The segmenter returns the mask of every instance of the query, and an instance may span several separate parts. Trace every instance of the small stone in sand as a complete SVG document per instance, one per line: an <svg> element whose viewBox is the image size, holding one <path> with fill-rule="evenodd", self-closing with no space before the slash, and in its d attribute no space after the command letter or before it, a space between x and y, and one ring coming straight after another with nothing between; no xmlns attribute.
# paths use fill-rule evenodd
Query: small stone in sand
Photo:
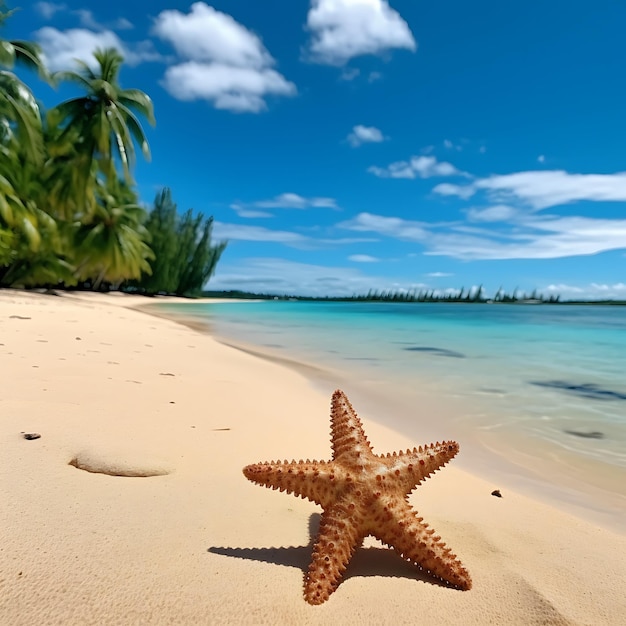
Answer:
<svg viewBox="0 0 626 626"><path fill-rule="evenodd" d="M39 438L42 436L38 433L24 433L23 436L24 439L29 440L34 440Z"/></svg>
<svg viewBox="0 0 626 626"><path fill-rule="evenodd" d="M492 490L491 495L497 497L502 498L502 494L501 494L500 490L497 489L493 491Z"/></svg>

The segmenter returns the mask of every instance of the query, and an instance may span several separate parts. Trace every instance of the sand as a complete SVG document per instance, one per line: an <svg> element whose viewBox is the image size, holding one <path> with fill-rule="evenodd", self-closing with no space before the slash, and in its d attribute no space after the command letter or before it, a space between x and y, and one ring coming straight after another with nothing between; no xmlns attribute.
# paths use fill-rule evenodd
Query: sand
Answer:
<svg viewBox="0 0 626 626"><path fill-rule="evenodd" d="M466 593L442 586L369 538L356 554L340 587L322 607L309 606L302 598L302 585L321 509L310 502L253 485L241 475L244 464L279 458L330 458L328 409L333 386L315 387L299 372L223 345L204 333L131 309L145 301L132 296L87 294L61 297L0 290L0 624L412 624L626 624L626 536L503 488L501 499L490 495L500 485L496 474L489 483L455 467L455 460L414 492L410 500L461 559L473 577L474 588ZM405 449L428 441L410 441L376 421L366 406L356 406L376 453ZM39 439L25 440L23 433L40 433Z"/></svg>

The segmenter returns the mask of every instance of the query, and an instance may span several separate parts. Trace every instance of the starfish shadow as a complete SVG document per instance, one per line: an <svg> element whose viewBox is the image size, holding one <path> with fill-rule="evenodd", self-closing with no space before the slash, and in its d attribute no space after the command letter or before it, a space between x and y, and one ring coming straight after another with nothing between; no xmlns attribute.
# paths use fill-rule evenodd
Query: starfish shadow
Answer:
<svg viewBox="0 0 626 626"><path fill-rule="evenodd" d="M412 579L451 589L451 585L432 576L427 572L401 558L391 548L371 547L359 547L355 552L343 576L343 580L354 577L376 576ZM309 528L310 540L307 546L272 547L266 548L245 548L212 546L207 549L209 553L238 558L257 561L298 568L306 575L311 557L314 542L319 526L321 515L317 513L310 515Z"/></svg>

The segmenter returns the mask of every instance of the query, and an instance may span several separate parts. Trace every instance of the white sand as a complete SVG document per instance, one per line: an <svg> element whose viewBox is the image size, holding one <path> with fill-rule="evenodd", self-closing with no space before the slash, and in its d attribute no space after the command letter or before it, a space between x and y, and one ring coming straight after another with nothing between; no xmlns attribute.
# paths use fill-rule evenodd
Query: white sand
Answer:
<svg viewBox="0 0 626 626"><path fill-rule="evenodd" d="M325 605L312 608L302 598L302 581L310 556L311 532L319 518L319 508L312 503L253 485L240 472L245 464L279 458L330 458L328 410L332 385L323 393L312 387L303 376L278 365L224 346L188 328L125 308L143 300L120 295L59 297L0 290L0 624L336 624L357 623L402 624L626 624L626 538L512 492L503 491L503 499L489 495L494 486L449 465L413 493L412 503L462 560L474 579L473 590L462 592L440 586L370 540L357 553L342 584ZM411 441L375 422L367 406L356 406L376 453L397 450L428 442ZM21 432L41 433L40 439L25 441Z"/></svg>

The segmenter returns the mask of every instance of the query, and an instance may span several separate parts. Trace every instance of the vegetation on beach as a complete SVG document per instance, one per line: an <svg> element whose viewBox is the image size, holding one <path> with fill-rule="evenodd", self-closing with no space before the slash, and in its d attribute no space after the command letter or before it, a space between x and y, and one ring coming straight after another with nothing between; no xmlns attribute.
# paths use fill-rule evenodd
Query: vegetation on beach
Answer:
<svg viewBox="0 0 626 626"><path fill-rule="evenodd" d="M482 286L466 290L464 287L457 291L448 290L441 292L433 289L411 290L371 290L366 294L356 294L349 296L327 296L321 297L271 294L240 291L205 291L201 294L206 297L216 297L238 299L298 300L310 301L371 302L435 302L458 303L545 303L552 304L561 303L560 295L551 295L547 297L534 291L530 294L521 293L516 289L510 294L500 288L493 297L487 297Z"/></svg>
<svg viewBox="0 0 626 626"><path fill-rule="evenodd" d="M189 210L181 216L171 196L171 191L167 187L155 197L154 206L145 225L150 237L151 247L155 255L150 274L144 274L140 280L129 283L127 289L150 295L162 292L177 295L198 295L213 273L216 265L226 245L224 242L213 245L211 239L213 217L205 218L200 214L194 216L193 211Z"/></svg>
<svg viewBox="0 0 626 626"><path fill-rule="evenodd" d="M152 100L141 90L121 88L118 77L124 60L116 49L95 50L95 66L78 60L76 70L48 74L37 45L28 41L0 39L0 286L107 289L126 289L148 293L196 294L204 287L226 244L211 244L212 218L194 217L190 212L179 218L175 205L166 222L161 221L163 194L158 195L150 215L139 202L132 173L137 147L148 160L151 154L141 121L155 124ZM78 87L81 94L45 111L29 87L14 70L18 67L35 71L41 79L51 84L70 83ZM0 0L0 27L12 14ZM174 261L175 268L169 273L162 269Z"/></svg>

